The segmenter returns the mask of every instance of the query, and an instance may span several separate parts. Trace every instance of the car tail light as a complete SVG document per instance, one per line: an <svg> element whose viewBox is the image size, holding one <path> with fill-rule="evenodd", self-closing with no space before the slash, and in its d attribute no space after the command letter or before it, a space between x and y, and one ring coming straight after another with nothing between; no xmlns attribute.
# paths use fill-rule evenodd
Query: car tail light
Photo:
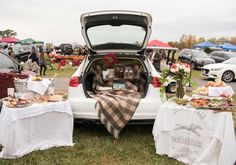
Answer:
<svg viewBox="0 0 236 165"><path fill-rule="evenodd" d="M152 82L153 87L155 88L159 88L161 86L161 82L160 82L158 77L153 77Z"/></svg>
<svg viewBox="0 0 236 165"><path fill-rule="evenodd" d="M71 77L69 84L70 87L77 87L78 86L80 82L79 81L79 77Z"/></svg>

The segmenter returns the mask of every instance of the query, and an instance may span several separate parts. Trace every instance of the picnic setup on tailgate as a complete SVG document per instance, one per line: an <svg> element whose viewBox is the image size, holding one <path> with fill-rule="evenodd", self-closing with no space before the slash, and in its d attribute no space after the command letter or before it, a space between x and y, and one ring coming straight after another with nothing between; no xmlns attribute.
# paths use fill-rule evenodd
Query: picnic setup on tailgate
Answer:
<svg viewBox="0 0 236 165"><path fill-rule="evenodd" d="M57 73L53 76L35 74L20 78L21 66L18 67L19 71L11 80L15 83L13 88L7 88L7 95L3 94L4 97L0 98L0 147L0 159L15 159L39 150L44 150L54 147L68 147L66 153L82 138L73 136L76 126L80 127L76 122L85 124L90 122L102 125L108 133L94 139L106 136L114 141L114 144L118 144L126 134L121 131L129 124L148 124L152 126L153 145L153 156L165 155L186 164L201 165L233 165L236 160L236 146L234 122L232 114L236 112L235 99L235 89L218 77L214 80L205 81L204 85L197 85L191 76L193 69L190 64L177 60L175 56L179 49L155 40L147 46L151 32L152 16L147 13L132 11L100 11L81 14L81 30L88 49L88 54L82 57L72 56L54 56L60 63L57 72L63 66L62 62L68 60L76 60L78 64L67 85L68 91L59 95L55 90L55 80ZM99 33L105 29L106 35ZM76 139L74 143L73 137Z"/></svg>

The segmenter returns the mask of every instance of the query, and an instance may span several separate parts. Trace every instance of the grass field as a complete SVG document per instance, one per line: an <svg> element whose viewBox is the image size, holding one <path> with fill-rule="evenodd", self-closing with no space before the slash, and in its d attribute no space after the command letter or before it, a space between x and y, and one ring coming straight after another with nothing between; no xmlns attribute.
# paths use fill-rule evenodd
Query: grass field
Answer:
<svg viewBox="0 0 236 165"><path fill-rule="evenodd" d="M75 144L74 147L65 147L53 148L48 150L42 151L36 151L30 154L18 159L12 160L0 160L0 165L23 165L27 164L38 165L49 165L53 164L60 165L68 164L83 165L138 165L183 165L176 160L169 158L166 156L162 156L155 154L155 149L154 142L152 134L152 125L148 126L128 126L121 132L119 140L115 140L107 131L102 125L87 126L75 124L74 129L73 139ZM66 70L51 70L47 72L49 77L51 77L57 72L59 77L70 76L76 70L70 69ZM234 118L235 132L236 130L236 113L234 113ZM199 75L198 71L194 71L193 74L194 78ZM234 102L236 105L236 95L234 95Z"/></svg>
<svg viewBox="0 0 236 165"><path fill-rule="evenodd" d="M55 77L62 78L67 78L72 76L72 75L76 70L76 68L73 68L71 65L67 64L63 69L59 69L58 71L57 66L55 63L54 65L52 65L54 69L50 70L51 69L47 69L46 74L47 76L45 77L50 77L48 78L53 77L57 72L57 76ZM47 68L49 68L48 66Z"/></svg>
<svg viewBox="0 0 236 165"><path fill-rule="evenodd" d="M106 130L103 126L84 127L84 126L75 125L74 134L74 139L75 147L65 147L55 148L44 151L37 151L18 159L14 160L0 160L0 164L9 165L16 164L29 164L40 165L59 164L94 165L125 165L123 164L132 165L140 164L151 165L155 164L162 165L180 165L183 164L173 159L171 159L166 156L160 156L155 153L154 141L152 135L152 126L128 126L122 131L121 136L119 140L115 140Z"/></svg>

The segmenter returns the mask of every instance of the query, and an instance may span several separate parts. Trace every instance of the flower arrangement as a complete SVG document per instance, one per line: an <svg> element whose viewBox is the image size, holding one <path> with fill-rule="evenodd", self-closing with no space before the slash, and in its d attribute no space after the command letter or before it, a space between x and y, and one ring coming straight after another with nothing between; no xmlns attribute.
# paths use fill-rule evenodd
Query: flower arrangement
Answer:
<svg viewBox="0 0 236 165"><path fill-rule="evenodd" d="M172 64L170 68L170 72L173 73L173 79L176 80L176 97L179 98L183 98L185 93L184 89L187 83L190 82L189 75L190 71L190 67L189 64L183 63L179 63L181 64Z"/></svg>
<svg viewBox="0 0 236 165"><path fill-rule="evenodd" d="M115 54L111 53L107 54L103 56L103 61L105 65L107 65L108 68L111 68L113 65L117 63L117 58Z"/></svg>
<svg viewBox="0 0 236 165"><path fill-rule="evenodd" d="M177 75L182 76L180 75L187 77L190 72L190 65L186 63L182 63L178 64L175 63L171 65L170 70L171 72L176 74Z"/></svg>
<svg viewBox="0 0 236 165"><path fill-rule="evenodd" d="M116 64L118 60L117 59L116 55L112 53L109 53L103 56L103 61L106 66L106 70L103 70L103 79L112 78L115 76L115 71L114 67Z"/></svg>
<svg viewBox="0 0 236 165"><path fill-rule="evenodd" d="M187 83L192 83L190 84L194 86L194 84L195 83L191 82L189 74L190 74L190 68L189 64L183 63L175 63L171 65L169 69L166 69L162 70L161 76L160 80L162 84L163 84L169 81L168 80L167 78L169 75L172 79L176 80L176 97L179 98L183 98L184 94L185 94L185 90L184 89ZM165 87L163 86L162 87L160 90L162 97L165 91Z"/></svg>

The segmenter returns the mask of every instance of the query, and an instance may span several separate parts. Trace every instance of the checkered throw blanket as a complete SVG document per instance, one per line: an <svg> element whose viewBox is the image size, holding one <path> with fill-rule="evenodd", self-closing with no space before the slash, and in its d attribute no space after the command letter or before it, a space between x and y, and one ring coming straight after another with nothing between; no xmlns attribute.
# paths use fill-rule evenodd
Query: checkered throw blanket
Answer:
<svg viewBox="0 0 236 165"><path fill-rule="evenodd" d="M117 139L118 139L120 131L124 128L129 121L133 115L136 109L139 104L141 98L141 94L137 91L137 87L128 81L123 82L126 84L127 90L115 91L101 91L96 93L98 94L94 95L90 95L93 97L97 100L96 106L95 107L98 113L98 116L101 121L110 133Z"/></svg>

